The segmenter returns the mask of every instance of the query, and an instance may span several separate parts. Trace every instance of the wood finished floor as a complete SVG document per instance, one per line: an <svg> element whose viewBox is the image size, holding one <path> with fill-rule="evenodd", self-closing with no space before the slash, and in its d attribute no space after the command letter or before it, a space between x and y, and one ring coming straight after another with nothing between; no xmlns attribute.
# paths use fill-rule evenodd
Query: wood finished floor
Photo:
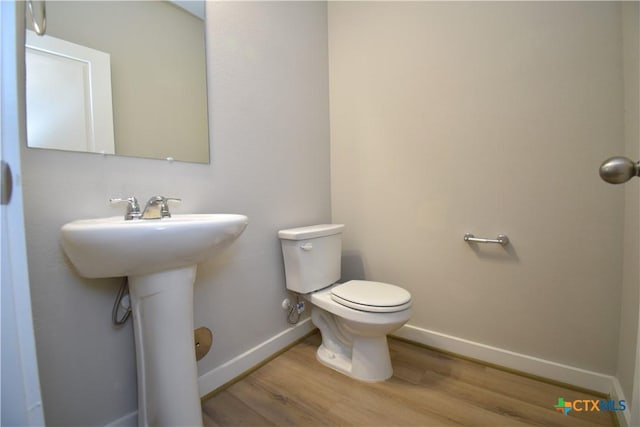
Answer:
<svg viewBox="0 0 640 427"><path fill-rule="evenodd" d="M545 426L615 426L611 412L571 412L566 416L554 410L553 406L559 397L569 400L601 398L595 396L553 385L420 347L394 339L389 340L394 375L390 380L380 383L366 383L353 380L322 365L315 359L315 351L321 340L319 334L314 334L236 383L205 401L202 406L205 426L305 426L326 425L355 426L490 426L503 427L532 425Z"/></svg>

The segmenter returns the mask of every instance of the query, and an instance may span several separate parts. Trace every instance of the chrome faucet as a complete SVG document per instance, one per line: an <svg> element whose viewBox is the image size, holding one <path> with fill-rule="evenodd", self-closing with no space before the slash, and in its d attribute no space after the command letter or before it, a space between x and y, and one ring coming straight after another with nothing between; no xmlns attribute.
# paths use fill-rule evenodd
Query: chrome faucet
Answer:
<svg viewBox="0 0 640 427"><path fill-rule="evenodd" d="M119 203L127 203L127 209L124 218L125 220L142 219L158 219L172 217L168 207L168 201L181 202L181 199L175 198L166 198L162 196L154 196L149 199L146 205L144 212L141 212L140 206L136 197L120 198L111 198L110 201L112 204Z"/></svg>
<svg viewBox="0 0 640 427"><path fill-rule="evenodd" d="M149 199L143 212L141 216L142 219L158 219L171 217L171 215L168 206L168 201L181 202L181 199L173 198L166 198L162 196L154 196Z"/></svg>

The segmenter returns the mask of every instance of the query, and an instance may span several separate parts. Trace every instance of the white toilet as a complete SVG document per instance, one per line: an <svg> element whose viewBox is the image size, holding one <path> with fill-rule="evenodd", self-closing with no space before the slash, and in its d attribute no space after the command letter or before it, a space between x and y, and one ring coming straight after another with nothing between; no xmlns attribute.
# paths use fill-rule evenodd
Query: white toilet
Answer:
<svg viewBox="0 0 640 427"><path fill-rule="evenodd" d="M325 365L356 379L367 381L381 381L389 378L393 375L386 335L408 322L411 314L411 296L409 292L398 286L377 282L354 280L341 284L336 283L341 273L341 235L344 225L338 224L326 224L282 230L277 234L281 241L284 259L287 290L300 294L312 304L311 320L321 331L322 343L317 352L317 359Z"/></svg>

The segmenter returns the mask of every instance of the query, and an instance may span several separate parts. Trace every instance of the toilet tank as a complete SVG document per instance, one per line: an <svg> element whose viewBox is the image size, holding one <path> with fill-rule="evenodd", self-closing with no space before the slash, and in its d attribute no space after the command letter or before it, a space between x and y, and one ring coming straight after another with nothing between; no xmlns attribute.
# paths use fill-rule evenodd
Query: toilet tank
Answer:
<svg viewBox="0 0 640 427"><path fill-rule="evenodd" d="M304 294L324 288L338 281L341 273L341 235L344 225L340 224L324 224L283 230L277 232L281 242L285 268L286 288L292 291Z"/></svg>

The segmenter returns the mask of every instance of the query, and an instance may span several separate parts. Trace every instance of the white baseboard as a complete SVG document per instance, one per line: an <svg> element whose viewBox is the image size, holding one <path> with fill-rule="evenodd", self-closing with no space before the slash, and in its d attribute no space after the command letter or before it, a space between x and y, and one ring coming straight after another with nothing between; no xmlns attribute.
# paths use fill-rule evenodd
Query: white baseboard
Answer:
<svg viewBox="0 0 640 427"><path fill-rule="evenodd" d="M204 396L254 367L296 340L309 333L314 327L309 317L296 325L287 329L212 370L199 377L198 381L200 397Z"/></svg>
<svg viewBox="0 0 640 427"><path fill-rule="evenodd" d="M433 331L409 325L405 325L396 331L392 335L422 344L511 369L595 391L608 394L612 392L614 377L607 375L570 366L543 359L498 348Z"/></svg>
<svg viewBox="0 0 640 427"><path fill-rule="evenodd" d="M620 427L631 427L631 416L629 408L629 404L630 400L626 399L624 392L618 379L614 377L612 382L611 399L616 400L614 401L625 400L627 403L627 409L624 411L616 413L617 417Z"/></svg>

